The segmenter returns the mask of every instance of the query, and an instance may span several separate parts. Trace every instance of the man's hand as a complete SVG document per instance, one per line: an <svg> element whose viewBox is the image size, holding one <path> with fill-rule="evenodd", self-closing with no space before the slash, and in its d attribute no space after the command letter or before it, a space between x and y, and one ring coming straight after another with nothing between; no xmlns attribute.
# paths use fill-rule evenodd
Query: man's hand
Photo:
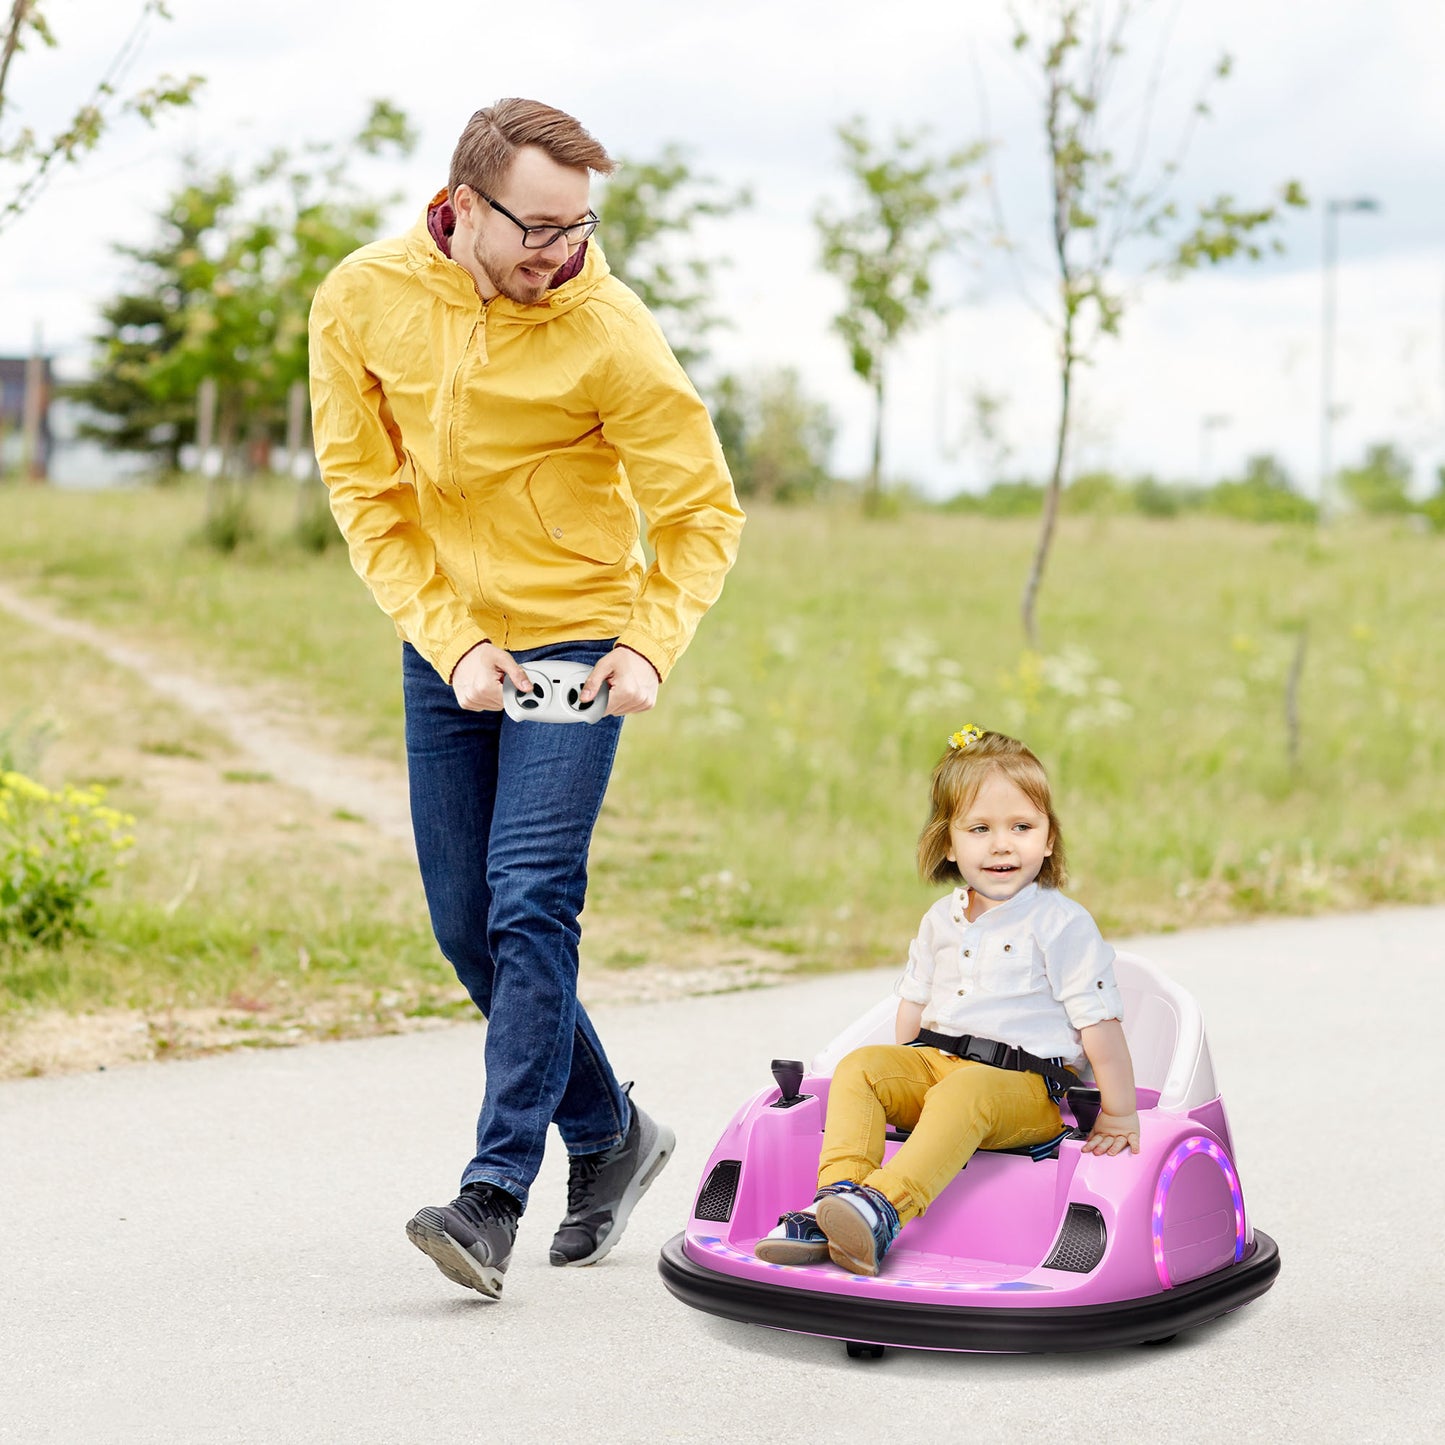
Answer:
<svg viewBox="0 0 1445 1445"><path fill-rule="evenodd" d="M581 699L585 702L592 701L604 680L609 686L607 715L619 715L645 712L655 705L660 683L658 674L646 658L626 647L616 647L595 664L581 690Z"/></svg>
<svg viewBox="0 0 1445 1445"><path fill-rule="evenodd" d="M500 711L503 707L503 679L510 677L519 694L532 691L531 679L510 653L489 642L483 642L470 649L457 664L452 674L451 683L460 708L472 711Z"/></svg>

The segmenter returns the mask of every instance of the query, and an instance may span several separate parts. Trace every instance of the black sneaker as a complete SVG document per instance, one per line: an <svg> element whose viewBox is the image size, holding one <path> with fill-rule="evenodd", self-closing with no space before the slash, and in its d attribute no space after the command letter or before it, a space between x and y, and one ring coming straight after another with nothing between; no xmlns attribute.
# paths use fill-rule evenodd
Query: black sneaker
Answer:
<svg viewBox="0 0 1445 1445"><path fill-rule="evenodd" d="M568 1190L568 1211L551 1244L549 1259L555 1266L585 1266L601 1260L620 1237L633 1207L663 1168L675 1147L675 1133L670 1127L656 1123L633 1102L628 1134L622 1142L603 1152L570 1158ZM630 1093L630 1083L622 1091Z"/></svg>
<svg viewBox="0 0 1445 1445"><path fill-rule="evenodd" d="M465 1185L460 1195L448 1206L422 1208L406 1226L406 1234L413 1244L429 1256L446 1277L458 1284L499 1299L515 1238L520 1211L518 1200L504 1191L483 1182Z"/></svg>

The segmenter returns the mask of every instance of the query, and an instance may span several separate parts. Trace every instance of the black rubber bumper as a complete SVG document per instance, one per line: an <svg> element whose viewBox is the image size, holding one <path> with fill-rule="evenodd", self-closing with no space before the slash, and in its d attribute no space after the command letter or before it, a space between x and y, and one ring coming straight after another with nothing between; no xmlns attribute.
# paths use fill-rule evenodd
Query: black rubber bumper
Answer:
<svg viewBox="0 0 1445 1445"><path fill-rule="evenodd" d="M664 1244L658 1268L670 1293L689 1306L735 1321L844 1340L913 1348L1002 1353L1046 1353L1122 1347L1164 1339L1230 1312L1269 1290L1280 1270L1278 1247L1270 1236L1256 1230L1254 1251L1241 1261L1205 1277L1144 1298L1105 1305L1044 1307L983 1307L903 1302L852 1295L847 1297L743 1279L709 1270L687 1257L681 1232Z"/></svg>

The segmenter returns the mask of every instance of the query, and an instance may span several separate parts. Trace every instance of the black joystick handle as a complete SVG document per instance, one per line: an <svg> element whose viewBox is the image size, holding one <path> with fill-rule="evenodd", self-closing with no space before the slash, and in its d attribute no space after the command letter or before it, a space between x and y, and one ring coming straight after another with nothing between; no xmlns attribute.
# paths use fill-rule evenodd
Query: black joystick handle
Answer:
<svg viewBox="0 0 1445 1445"><path fill-rule="evenodd" d="M785 1106L797 1100L804 1073L804 1066L801 1061L785 1059L773 1059L771 1066L772 1074L781 1091L781 1104Z"/></svg>

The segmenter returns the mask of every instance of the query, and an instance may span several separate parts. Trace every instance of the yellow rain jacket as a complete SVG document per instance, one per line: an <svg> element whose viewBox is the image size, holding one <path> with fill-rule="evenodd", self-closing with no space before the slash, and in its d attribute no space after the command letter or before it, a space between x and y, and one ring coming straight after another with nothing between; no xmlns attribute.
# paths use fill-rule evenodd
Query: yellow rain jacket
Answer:
<svg viewBox="0 0 1445 1445"><path fill-rule="evenodd" d="M424 216L406 236L367 245L342 261L317 290L310 317L312 420L318 461L354 567L398 630L447 680L463 654L485 639L513 651L561 641L612 637L647 658L665 680L732 566L743 519L709 415L644 305L611 272L594 238L579 273L530 306L500 296L484 304L469 273L437 249ZM639 542L639 503L655 560L648 566Z"/></svg>

